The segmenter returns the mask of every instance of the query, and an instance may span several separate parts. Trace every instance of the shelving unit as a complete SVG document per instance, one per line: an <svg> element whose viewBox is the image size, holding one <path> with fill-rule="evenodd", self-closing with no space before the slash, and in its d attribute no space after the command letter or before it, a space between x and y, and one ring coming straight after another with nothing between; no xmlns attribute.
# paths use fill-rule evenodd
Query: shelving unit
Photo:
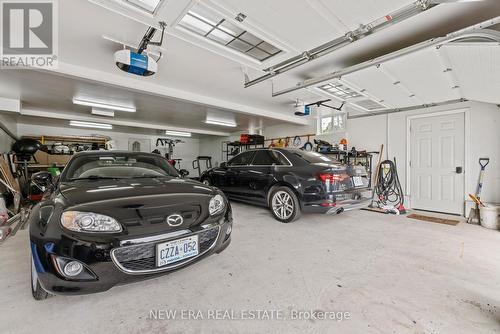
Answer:
<svg viewBox="0 0 500 334"><path fill-rule="evenodd" d="M34 139L40 141L41 144L45 145L49 142L74 143L93 144L95 143L100 145L104 145L110 139L106 137L79 136L23 136L22 139Z"/></svg>
<svg viewBox="0 0 500 334"><path fill-rule="evenodd" d="M325 152L317 152L329 156L333 156L335 160L336 160L346 165L362 165L366 168L368 176L369 182L369 187L372 188L372 164L373 156L381 153L376 151L370 152L362 151L358 152L337 150L333 150Z"/></svg>
<svg viewBox="0 0 500 334"><path fill-rule="evenodd" d="M223 141L221 145L221 159L226 162L230 160L231 158L240 153L250 149L263 148L265 147L264 144L242 144L238 142Z"/></svg>

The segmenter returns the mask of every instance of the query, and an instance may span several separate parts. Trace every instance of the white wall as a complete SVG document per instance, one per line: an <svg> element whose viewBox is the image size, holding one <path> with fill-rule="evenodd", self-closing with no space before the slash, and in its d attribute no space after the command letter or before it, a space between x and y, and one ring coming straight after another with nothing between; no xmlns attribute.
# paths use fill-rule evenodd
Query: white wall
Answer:
<svg viewBox="0 0 500 334"><path fill-rule="evenodd" d="M17 136L17 129L16 122L13 116L4 114L0 114L0 122L3 128L8 129L11 135L7 134L1 127L0 130L0 153L8 153L11 149L11 147L15 140L10 135Z"/></svg>
<svg viewBox="0 0 500 334"><path fill-rule="evenodd" d="M407 137L407 119L413 115L468 108L470 123L465 125L469 132L468 140L469 154L466 158L465 171L465 192L464 196L469 208L471 204L466 194L475 192L479 170L478 159L483 156L491 159L485 175L482 199L487 202L500 203L500 109L495 105L476 102L469 102L449 106L437 107L421 110L347 120L345 133L319 136L319 137L334 144L344 137L348 139L350 147L354 146L359 150L378 151L381 144L384 144L385 152L383 158L396 159L398 164L398 171L403 188L406 193ZM308 126L297 126L281 125L265 128L264 133L267 138L293 136L297 134L316 133L316 119L312 118Z"/></svg>
<svg viewBox="0 0 500 334"><path fill-rule="evenodd" d="M206 136L200 139L200 155L207 156L212 156L212 163L214 167L219 165L222 162L226 161L225 156L226 154L222 155L222 143L225 141L234 141L239 140L241 134L237 133L233 133L230 137L224 137Z"/></svg>
<svg viewBox="0 0 500 334"><path fill-rule="evenodd" d="M407 125L408 117L418 114L433 113L444 111L460 110L466 108L469 115L466 118L466 138L469 149L468 155L465 162L465 191L464 198L467 202L469 208L471 203L466 194L475 192L479 171L479 166L478 161L480 157L488 157L491 159L485 174L482 199L487 202L500 203L500 109L495 105L476 102L469 102L465 104L460 104L453 106L446 106L431 108L424 111L415 111L393 114L389 116L388 127L388 155L391 159L396 156L399 166L398 170L401 181L406 180L407 166ZM406 184L402 185L406 192ZM468 207L466 212L468 215Z"/></svg>
<svg viewBox="0 0 500 334"><path fill-rule="evenodd" d="M129 139L145 139L150 141L150 151L155 150L158 136L134 134L110 131L103 131L92 129L66 128L19 123L17 126L17 132L19 136L30 135L49 135L72 136L84 136L101 135L108 136L116 142L118 150L129 150ZM186 143L178 143L174 149L174 158L182 159L181 168L187 169L192 176L197 176L192 169L192 161L199 155L200 147L200 140L192 138L178 138ZM170 136L161 136L163 137L174 138Z"/></svg>

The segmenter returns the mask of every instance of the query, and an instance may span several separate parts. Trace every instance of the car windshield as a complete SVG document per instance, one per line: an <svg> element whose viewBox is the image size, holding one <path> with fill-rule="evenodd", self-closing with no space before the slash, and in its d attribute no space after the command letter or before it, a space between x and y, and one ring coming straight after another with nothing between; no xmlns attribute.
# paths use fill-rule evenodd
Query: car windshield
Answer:
<svg viewBox="0 0 500 334"><path fill-rule="evenodd" d="M125 153L121 154L115 153L108 154L84 155L73 158L64 171L62 176L62 181L68 181L88 179L116 179L139 178L150 178L171 176L177 177L178 173L168 162L168 161L160 156L150 155L145 155L130 153Z"/></svg>
<svg viewBox="0 0 500 334"><path fill-rule="evenodd" d="M301 150L295 149L290 149L289 151L304 160L309 163L326 163L335 162L334 160L322 154L315 152Z"/></svg>

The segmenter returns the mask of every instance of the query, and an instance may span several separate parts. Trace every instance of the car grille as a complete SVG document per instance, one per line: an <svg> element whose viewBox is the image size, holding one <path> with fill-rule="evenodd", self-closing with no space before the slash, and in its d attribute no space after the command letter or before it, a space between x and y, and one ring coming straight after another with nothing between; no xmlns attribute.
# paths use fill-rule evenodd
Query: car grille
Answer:
<svg viewBox="0 0 500 334"><path fill-rule="evenodd" d="M167 217L171 214L178 213L183 217L184 222L184 226L190 226L197 221L201 214L201 208L195 208L191 210L182 210L175 207L170 207L169 210L170 213L166 215L163 211L161 214L153 215L147 215L147 217L141 219L133 218L124 218L120 219L121 223L129 228L143 226L147 225L164 224Z"/></svg>
<svg viewBox="0 0 500 334"><path fill-rule="evenodd" d="M219 226L197 232L192 234L184 235L180 237L172 238L153 242L115 248L111 252L111 257L113 261L118 268L127 273L136 273L134 274L150 273L164 270L174 268L191 261L209 251L214 245L217 240L220 228ZM156 245L169 240L173 240L186 237L191 235L198 235L199 245L199 255L165 266L159 267L156 266Z"/></svg>

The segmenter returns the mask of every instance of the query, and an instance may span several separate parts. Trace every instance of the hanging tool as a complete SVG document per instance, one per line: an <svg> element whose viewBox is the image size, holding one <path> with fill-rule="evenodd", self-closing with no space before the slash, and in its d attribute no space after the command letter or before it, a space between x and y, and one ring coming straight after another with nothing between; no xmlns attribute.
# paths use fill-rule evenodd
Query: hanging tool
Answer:
<svg viewBox="0 0 500 334"><path fill-rule="evenodd" d="M384 149L384 145L382 144L381 146L379 155L376 169L375 174L374 186L372 192L372 199L371 203L369 207L373 207L374 202L374 198L376 190L376 186L378 183L379 171L381 167L383 153Z"/></svg>
<svg viewBox="0 0 500 334"><path fill-rule="evenodd" d="M476 189L475 197L479 201L475 202L475 208L471 208L468 219L467 218L467 223L472 224L481 224L481 220L480 213L479 209L481 201L480 201L483 184L483 180L486 166L489 164L490 158L480 158L479 160L480 170L478 182Z"/></svg>

